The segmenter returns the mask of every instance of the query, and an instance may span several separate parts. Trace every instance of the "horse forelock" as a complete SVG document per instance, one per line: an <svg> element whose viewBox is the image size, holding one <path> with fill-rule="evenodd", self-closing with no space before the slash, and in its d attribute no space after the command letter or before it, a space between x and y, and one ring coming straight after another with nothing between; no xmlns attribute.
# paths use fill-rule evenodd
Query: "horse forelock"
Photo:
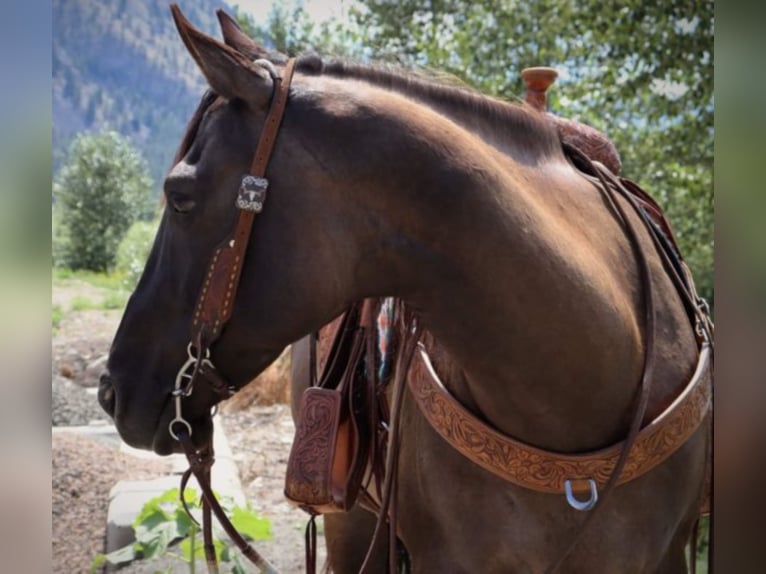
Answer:
<svg viewBox="0 0 766 574"><path fill-rule="evenodd" d="M186 154L191 146L195 138L204 115L219 98L217 94L211 90L207 90L204 94L193 115L187 124L181 142L173 160L173 166L177 164Z"/></svg>
<svg viewBox="0 0 766 574"><path fill-rule="evenodd" d="M295 70L308 75L319 75L342 79L359 80L387 90L393 91L422 103L446 106L485 118L499 130L513 133L515 138L545 154L560 153L561 145L555 126L537 111L514 103L485 95L449 76L437 76L414 70L385 64L361 64L356 62L337 59L324 60L315 54L299 56Z"/></svg>

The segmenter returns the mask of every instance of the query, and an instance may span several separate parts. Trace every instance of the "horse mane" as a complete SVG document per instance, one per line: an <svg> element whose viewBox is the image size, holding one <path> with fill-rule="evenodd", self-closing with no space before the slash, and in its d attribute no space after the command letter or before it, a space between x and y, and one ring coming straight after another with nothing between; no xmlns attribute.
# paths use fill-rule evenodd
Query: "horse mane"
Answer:
<svg viewBox="0 0 766 574"><path fill-rule="evenodd" d="M528 146L534 145L539 152L545 155L560 153L561 145L558 133L552 122L546 120L542 114L529 108L483 94L451 76L428 74L422 71L384 64L366 64L334 58L326 60L315 54L308 54L297 57L296 70L308 75L324 75L342 79L346 78L364 81L375 86L390 90L426 103L440 104L486 118L491 125L501 126L507 133L512 133ZM172 165L176 165L188 151L196 136L200 124L205 113L220 97L211 90L207 90L187 125Z"/></svg>
<svg viewBox="0 0 766 574"><path fill-rule="evenodd" d="M340 59L326 60L315 54L308 54L297 57L296 69L304 74L330 76L335 78L360 80L381 88L393 91L428 104L440 105L458 110L465 110L468 114L483 117L492 125L501 126L503 130L512 133L527 145L535 145L543 154L559 153L561 148L559 136L555 126L540 113L527 107L486 95L468 86L453 76L429 74L422 71L384 64L366 64Z"/></svg>

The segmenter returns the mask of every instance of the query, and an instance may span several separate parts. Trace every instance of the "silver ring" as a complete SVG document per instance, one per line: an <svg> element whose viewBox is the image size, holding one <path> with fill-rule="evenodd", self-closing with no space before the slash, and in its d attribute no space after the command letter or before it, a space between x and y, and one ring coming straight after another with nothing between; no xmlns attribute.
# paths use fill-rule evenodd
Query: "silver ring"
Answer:
<svg viewBox="0 0 766 574"><path fill-rule="evenodd" d="M189 423L185 419L177 417L170 421L168 428L169 433L173 439L180 442L178 435L173 431L173 427L174 423L179 423L184 424L190 437L192 434L192 429Z"/></svg>
<svg viewBox="0 0 766 574"><path fill-rule="evenodd" d="M590 499L585 501L581 501L575 498L570 480L567 479L564 486L567 503L574 509L582 511L589 511L594 507L598 499L598 490L596 482L592 479L588 479L588 482L590 490Z"/></svg>

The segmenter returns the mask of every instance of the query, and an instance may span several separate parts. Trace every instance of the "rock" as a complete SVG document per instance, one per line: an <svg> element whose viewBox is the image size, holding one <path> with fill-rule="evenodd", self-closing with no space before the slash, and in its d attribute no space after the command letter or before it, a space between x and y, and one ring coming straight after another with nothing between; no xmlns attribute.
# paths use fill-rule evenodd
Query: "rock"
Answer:
<svg viewBox="0 0 766 574"><path fill-rule="evenodd" d="M89 363L85 369L84 374L81 381L77 381L83 386L88 387L93 387L98 386L101 374L105 371L108 359L108 354L104 354Z"/></svg>
<svg viewBox="0 0 766 574"><path fill-rule="evenodd" d="M101 408L95 395L87 389L62 376L54 376L52 380L52 426L72 426L85 425L97 420L109 421L109 417Z"/></svg>
<svg viewBox="0 0 766 574"><path fill-rule="evenodd" d="M69 363L64 363L59 366L59 375L68 379L73 379L75 375L74 369Z"/></svg>

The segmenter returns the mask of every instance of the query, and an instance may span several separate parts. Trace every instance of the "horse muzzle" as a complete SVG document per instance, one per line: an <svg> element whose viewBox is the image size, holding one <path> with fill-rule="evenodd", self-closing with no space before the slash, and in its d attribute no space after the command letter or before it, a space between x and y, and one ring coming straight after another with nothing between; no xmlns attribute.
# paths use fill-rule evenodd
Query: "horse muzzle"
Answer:
<svg viewBox="0 0 766 574"><path fill-rule="evenodd" d="M131 408L131 397L122 396L119 389L123 387L120 383L121 379L115 377L107 370L100 375L97 397L100 406L113 420L120 437L126 444L139 449L152 450L158 454L164 455L182 451L181 446L169 434L168 427L173 415L171 401L166 399L151 410L145 402L142 409ZM190 419L189 428L196 444L209 430L209 426L198 418Z"/></svg>
<svg viewBox="0 0 766 574"><path fill-rule="evenodd" d="M113 382L108 372L104 371L100 376L97 396L100 406L110 417L114 418L116 400Z"/></svg>

